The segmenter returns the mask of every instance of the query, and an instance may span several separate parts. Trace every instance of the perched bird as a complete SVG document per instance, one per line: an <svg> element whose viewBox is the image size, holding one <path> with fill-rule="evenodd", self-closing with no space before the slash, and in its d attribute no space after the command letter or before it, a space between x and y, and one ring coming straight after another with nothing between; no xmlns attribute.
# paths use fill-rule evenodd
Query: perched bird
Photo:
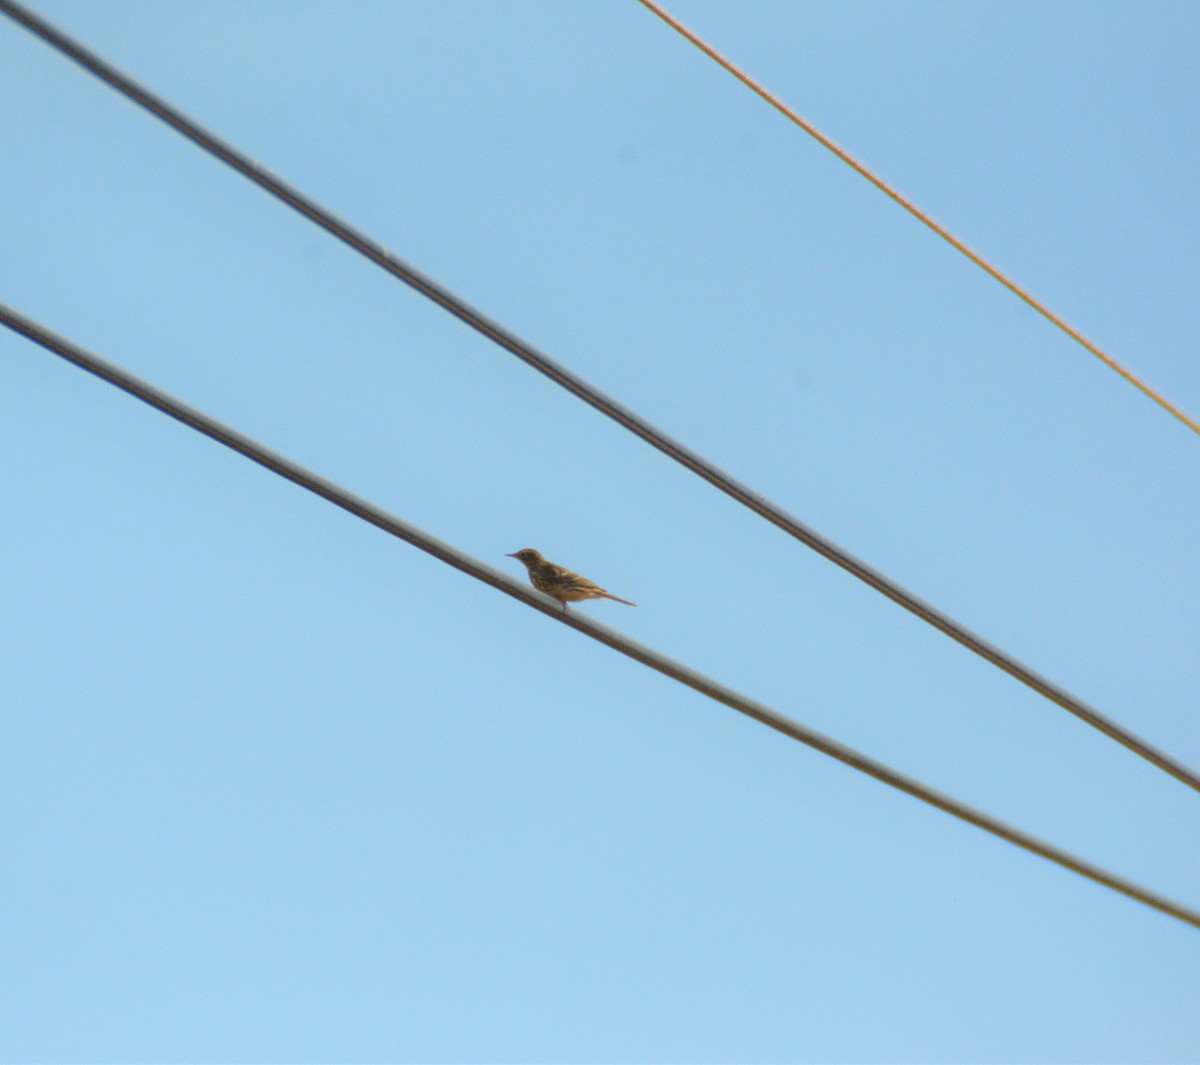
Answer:
<svg viewBox="0 0 1200 1065"><path fill-rule="evenodd" d="M561 602L565 613L567 603L596 598L606 598L632 606L637 605L609 593L591 581L563 567L547 561L538 551L529 548L507 555L517 559L526 566L530 581L535 588Z"/></svg>

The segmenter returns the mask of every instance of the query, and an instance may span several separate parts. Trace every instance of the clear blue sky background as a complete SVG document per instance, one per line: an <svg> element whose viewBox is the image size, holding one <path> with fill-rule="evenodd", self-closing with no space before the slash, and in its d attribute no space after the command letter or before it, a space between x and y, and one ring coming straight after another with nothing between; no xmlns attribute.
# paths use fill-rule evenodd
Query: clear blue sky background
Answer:
<svg viewBox="0 0 1200 1065"><path fill-rule="evenodd" d="M0 336L0 458L5 495L0 738L0 1055L10 1060L1194 1061L1200 1058L1200 938L1189 928L971 829L656 675L329 506L5 331ZM1186 763L1200 765L1199 440L950 249L635 3L36 2L39 10L444 284L825 533ZM1200 798L962 649L696 479L289 211L3 19L0 23L0 299L487 562L529 545L640 604L581 609L849 744L1161 892L1200 905ZM836 139L1191 412L1200 412L1199 7L1191 4L813 4L674 0L675 11Z"/></svg>

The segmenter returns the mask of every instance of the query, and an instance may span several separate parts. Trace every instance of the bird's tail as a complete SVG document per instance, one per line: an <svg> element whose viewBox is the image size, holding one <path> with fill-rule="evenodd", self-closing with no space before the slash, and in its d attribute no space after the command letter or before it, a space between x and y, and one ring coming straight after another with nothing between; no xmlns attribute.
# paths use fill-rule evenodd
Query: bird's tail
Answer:
<svg viewBox="0 0 1200 1065"><path fill-rule="evenodd" d="M634 607L638 606L636 604L606 592L603 595L609 599Z"/></svg>

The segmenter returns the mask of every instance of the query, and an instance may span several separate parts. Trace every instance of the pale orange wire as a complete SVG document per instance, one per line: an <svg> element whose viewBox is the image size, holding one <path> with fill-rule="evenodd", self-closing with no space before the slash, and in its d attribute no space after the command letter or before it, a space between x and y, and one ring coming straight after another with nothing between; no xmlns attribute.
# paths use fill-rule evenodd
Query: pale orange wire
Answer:
<svg viewBox="0 0 1200 1065"><path fill-rule="evenodd" d="M1200 424L1144 382L966 245L768 90L748 75L653 0L638 0L647 8L839 158L1039 313L1196 433L1200 435Z"/></svg>

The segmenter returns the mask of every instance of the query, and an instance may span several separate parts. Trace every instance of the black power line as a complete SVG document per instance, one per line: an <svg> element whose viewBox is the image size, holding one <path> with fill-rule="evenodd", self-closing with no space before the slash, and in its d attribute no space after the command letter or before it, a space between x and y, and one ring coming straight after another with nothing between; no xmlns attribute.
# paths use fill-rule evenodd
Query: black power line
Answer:
<svg viewBox="0 0 1200 1065"><path fill-rule="evenodd" d="M1200 913L1088 862L913 779L579 613L564 611L559 603L522 582L479 561L242 434L0 303L0 322L71 363L95 375L283 477L444 562L649 667L816 750L940 810L1078 874L1200 929Z"/></svg>
<svg viewBox="0 0 1200 1065"><path fill-rule="evenodd" d="M1195 790L1200 792L1200 774L1108 717L828 539L773 502L736 479L516 335L343 220L201 125L33 12L12 0L0 0L0 11L276 197L525 362L762 517L1059 706Z"/></svg>

